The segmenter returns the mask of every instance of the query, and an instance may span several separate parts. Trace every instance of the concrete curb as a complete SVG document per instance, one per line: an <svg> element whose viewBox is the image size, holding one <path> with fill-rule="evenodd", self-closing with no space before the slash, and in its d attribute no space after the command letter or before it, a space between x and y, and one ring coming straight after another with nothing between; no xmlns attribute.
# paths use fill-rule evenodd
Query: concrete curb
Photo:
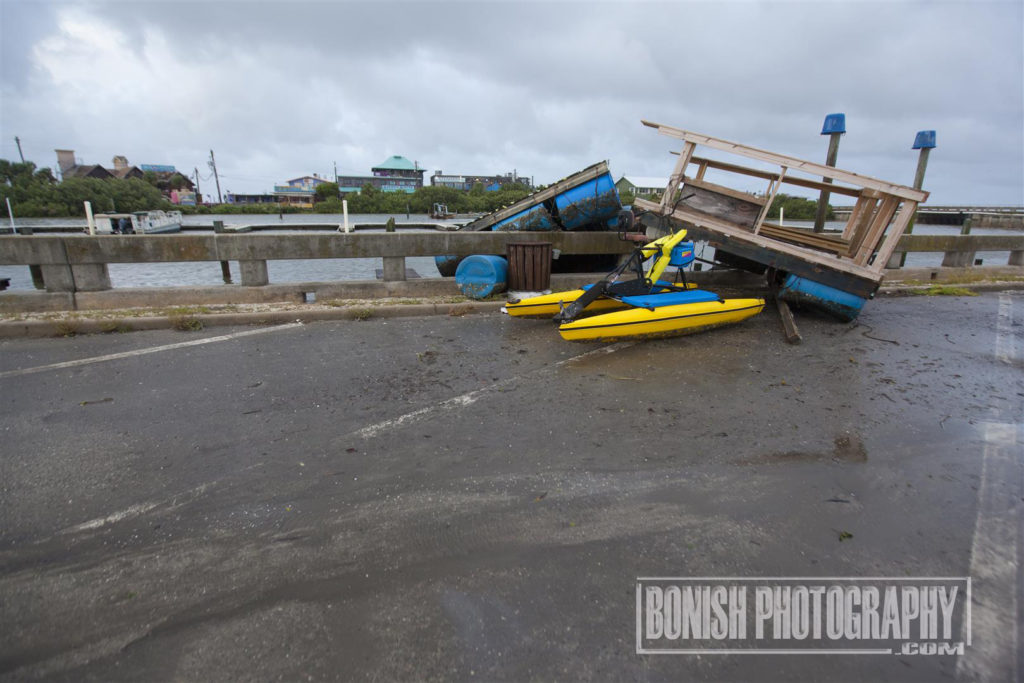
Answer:
<svg viewBox="0 0 1024 683"><path fill-rule="evenodd" d="M92 318L78 318L59 320L0 321L0 338L36 338L177 328L188 332L187 326L194 320L203 326L197 329L222 326L273 325L286 323L340 320L358 320L439 315L458 316L499 311L504 301L488 301L447 304L417 304L352 306L333 308L300 309L177 316L153 316L98 319Z"/></svg>

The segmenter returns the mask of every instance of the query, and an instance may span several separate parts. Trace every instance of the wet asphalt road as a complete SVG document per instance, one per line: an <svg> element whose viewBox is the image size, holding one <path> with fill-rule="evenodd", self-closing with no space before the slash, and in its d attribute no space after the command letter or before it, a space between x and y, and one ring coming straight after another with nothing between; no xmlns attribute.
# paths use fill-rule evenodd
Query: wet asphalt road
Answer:
<svg viewBox="0 0 1024 683"><path fill-rule="evenodd" d="M0 676L6 679L93 680L1008 680L1022 671L1014 642L1021 620L1021 430L1024 396L1021 334L1024 296L998 293L979 297L882 299L870 303L854 325L801 315L802 346L785 345L773 309L743 324L692 337L608 346L563 343L549 323L492 315L318 323L234 336L247 328L0 342L0 625ZM635 654L635 580L640 576L965 576L976 576L975 643L965 657L839 656L655 656ZM218 341L67 367L49 365L221 336ZM978 534L1002 539L990 557Z"/></svg>

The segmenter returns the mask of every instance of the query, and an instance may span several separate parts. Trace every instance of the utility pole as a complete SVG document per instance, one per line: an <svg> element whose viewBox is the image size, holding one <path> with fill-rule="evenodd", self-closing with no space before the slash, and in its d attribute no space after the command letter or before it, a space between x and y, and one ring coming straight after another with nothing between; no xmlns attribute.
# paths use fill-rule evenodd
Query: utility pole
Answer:
<svg viewBox="0 0 1024 683"><path fill-rule="evenodd" d="M210 153L210 159L208 163L213 172L216 184L217 189L218 203L223 204L219 182L219 178L216 166L214 154L213 150L211 148Z"/></svg>
<svg viewBox="0 0 1024 683"><path fill-rule="evenodd" d="M831 136L826 161L826 166L835 167L837 158L840 138L846 132L845 123L845 114L839 113L826 115L821 134ZM813 230L817 233L823 232L825 219L830 195L829 189L821 190ZM824 183L831 184L832 178L822 178Z"/></svg>
<svg viewBox="0 0 1024 683"><path fill-rule="evenodd" d="M338 182L337 165L335 160L334 165L334 181L336 185Z"/></svg>
<svg viewBox="0 0 1024 683"><path fill-rule="evenodd" d="M194 167L195 190L196 192L197 198L201 198L201 193L200 186L199 182L200 180L197 167Z"/></svg>
<svg viewBox="0 0 1024 683"><path fill-rule="evenodd" d="M20 143L20 140L18 136L15 136L15 140L18 148L19 154L21 161L22 164L26 163L25 162Z"/></svg>

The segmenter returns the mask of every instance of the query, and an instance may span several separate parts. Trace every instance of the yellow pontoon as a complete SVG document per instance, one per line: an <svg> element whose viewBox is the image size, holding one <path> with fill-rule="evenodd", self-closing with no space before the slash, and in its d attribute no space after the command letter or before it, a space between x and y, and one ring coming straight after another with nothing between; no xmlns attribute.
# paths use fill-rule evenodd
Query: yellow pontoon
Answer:
<svg viewBox="0 0 1024 683"><path fill-rule="evenodd" d="M680 268L694 260L693 243L685 242L686 230L680 230L636 249L627 261L600 281L585 288L510 301L503 310L511 316L524 317L551 317L560 324L560 335L568 341L608 341L633 338L673 336L692 333L723 325L741 321L760 312L766 302L762 299L740 299L724 300L711 292L695 289L695 285L669 283L659 279L669 264ZM635 278L625 280L618 279L627 269L634 272ZM643 263L655 256L649 269L643 270ZM578 320L582 315L599 314Z"/></svg>

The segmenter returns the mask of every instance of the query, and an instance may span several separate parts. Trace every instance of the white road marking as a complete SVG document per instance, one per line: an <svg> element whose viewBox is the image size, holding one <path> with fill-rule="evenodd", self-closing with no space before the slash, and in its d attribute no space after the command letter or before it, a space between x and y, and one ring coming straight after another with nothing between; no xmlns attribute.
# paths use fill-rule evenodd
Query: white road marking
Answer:
<svg viewBox="0 0 1024 683"><path fill-rule="evenodd" d="M90 520L64 530L59 533L63 534L70 534L95 529L113 523L120 521L126 518L140 515L158 506L159 502L151 502L131 506L121 511L116 512L101 518Z"/></svg>
<svg viewBox="0 0 1024 683"><path fill-rule="evenodd" d="M1024 493L1024 471L1019 424L994 421L984 424L984 444L978 498L978 509L971 549L969 574L972 578L973 588L969 615L964 624L962 638L968 645L966 652L957 662L957 678L965 680L994 681L1017 681L1021 672L1019 668L1020 533L1023 516L1021 498ZM1014 361L1016 342L1012 329L1013 301L1009 295L1000 295L995 348L996 359L1009 364ZM995 410L997 420L1001 411Z"/></svg>
<svg viewBox="0 0 1024 683"><path fill-rule="evenodd" d="M1011 296L1006 294L1001 294L999 298L995 352L996 357L999 361L1010 364L1014 361L1016 353L1016 339L1012 331L1013 319L1013 300Z"/></svg>
<svg viewBox="0 0 1024 683"><path fill-rule="evenodd" d="M170 511L178 508L202 494L210 487L212 483L204 483L199 486L167 499L136 504L125 509L105 516L93 519L59 531L57 535L65 535L89 531L133 517L139 516L155 508L165 506ZM36 542L39 543L50 539L46 538Z"/></svg>
<svg viewBox="0 0 1024 683"><path fill-rule="evenodd" d="M622 342L602 347L531 371L523 375L504 379L487 386L405 414L398 417L372 424L355 431L354 435L367 439L389 430L414 422L428 415L453 409L467 407L486 395L502 389L529 376L574 362L592 356L608 354L634 346L636 342Z"/></svg>
<svg viewBox="0 0 1024 683"><path fill-rule="evenodd" d="M8 377L21 376L41 372L98 363L189 347L231 340L238 338L295 328L304 324L296 322L276 326L256 329L176 343L81 359L22 369L0 372L0 379Z"/></svg>

